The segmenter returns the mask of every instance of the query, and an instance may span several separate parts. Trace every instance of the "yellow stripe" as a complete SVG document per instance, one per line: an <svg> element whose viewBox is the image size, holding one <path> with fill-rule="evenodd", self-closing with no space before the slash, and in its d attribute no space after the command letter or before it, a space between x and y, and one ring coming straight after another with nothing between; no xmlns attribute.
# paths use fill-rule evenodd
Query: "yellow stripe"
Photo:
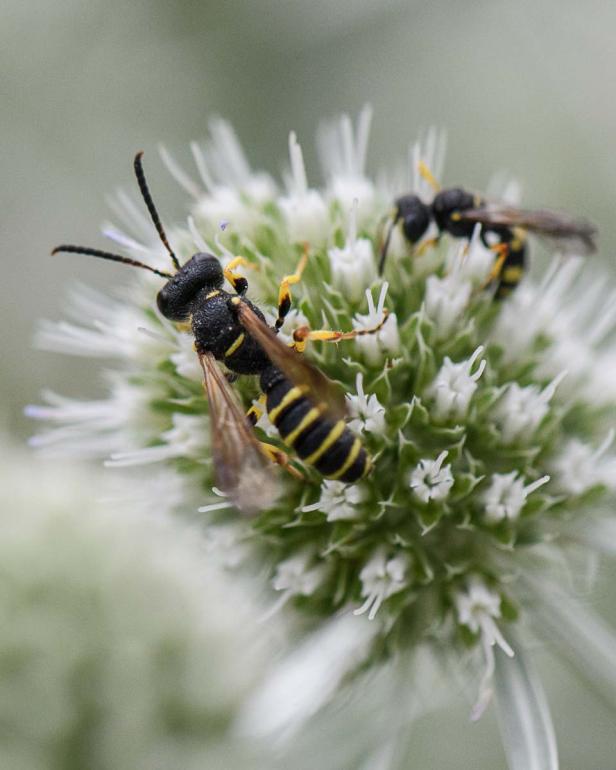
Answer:
<svg viewBox="0 0 616 770"><path fill-rule="evenodd" d="M206 295L206 299L209 299L214 297L218 295L221 292L218 290L214 290L212 291Z"/></svg>
<svg viewBox="0 0 616 770"><path fill-rule="evenodd" d="M346 472L356 460L362 447L362 445L359 439L355 438L354 442L348 455L346 460L340 469L335 473L329 475L329 478L333 480L338 478Z"/></svg>
<svg viewBox="0 0 616 770"><path fill-rule="evenodd" d="M372 470L373 464L371 457L366 453L366 458L363 471L361 475L361 479L368 475L371 470Z"/></svg>
<svg viewBox="0 0 616 770"><path fill-rule="evenodd" d="M224 353L224 357L230 357L242 344L245 338L245 334L241 332L238 336L230 346Z"/></svg>
<svg viewBox="0 0 616 770"><path fill-rule="evenodd" d="M284 442L289 446L293 446L295 441L302 431L309 427L316 420L317 420L324 410L324 405L319 405L319 406L312 408L304 417L296 428L283 438Z"/></svg>
<svg viewBox="0 0 616 770"><path fill-rule="evenodd" d="M276 419L284 409L285 409L303 396L308 389L306 386L297 386L290 389L284 396L279 404L270 411L268 413L269 418L272 423L275 424Z"/></svg>
<svg viewBox="0 0 616 770"><path fill-rule="evenodd" d="M315 464L320 458L334 443L342 434L346 426L344 420L339 420L324 439L319 447L303 461L308 464Z"/></svg>
<svg viewBox="0 0 616 770"><path fill-rule="evenodd" d="M504 269L502 276L502 280L513 283L518 281L522 278L523 274L523 269L518 266L512 266Z"/></svg>

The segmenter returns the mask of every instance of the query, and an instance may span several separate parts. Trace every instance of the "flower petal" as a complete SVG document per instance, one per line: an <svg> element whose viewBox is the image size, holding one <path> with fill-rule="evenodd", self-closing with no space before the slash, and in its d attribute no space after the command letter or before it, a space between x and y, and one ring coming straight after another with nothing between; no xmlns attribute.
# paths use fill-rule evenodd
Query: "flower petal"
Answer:
<svg viewBox="0 0 616 770"><path fill-rule="evenodd" d="M508 657L499 650L495 650L496 664L494 679L498 718L501 735L510 770L558 770L559 764L554 730L548 706L541 683L525 656L522 644L515 643L516 655L512 658Z"/></svg>

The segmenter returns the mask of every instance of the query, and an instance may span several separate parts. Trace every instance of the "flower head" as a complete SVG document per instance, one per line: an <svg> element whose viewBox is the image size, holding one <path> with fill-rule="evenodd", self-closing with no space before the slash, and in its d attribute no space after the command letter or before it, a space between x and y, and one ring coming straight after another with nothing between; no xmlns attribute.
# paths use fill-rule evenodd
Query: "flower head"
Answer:
<svg viewBox="0 0 616 770"><path fill-rule="evenodd" d="M569 543L597 543L589 535L601 515L608 521L610 508L585 505L614 492L614 455L608 452L614 426L614 348L605 342L616 324L616 294L581 277L578 262L555 260L537 283L526 275L508 300L496 301L490 278L495 256L478 225L469 239L449 237L432 222L420 252L410 247L396 223L385 276L378 276L377 264L393 197L409 190L383 188L368 177L365 164L371 111L364 110L355 127L348 116L326 127L320 135L326 187L309 187L301 149L294 134L290 138L291 171L281 189L267 175L253 172L228 125L216 121L206 148L192 147L201 182L197 184L165 154L168 167L193 200L187 226L178 225L170 234L182 263L197 250L212 251L226 266L236 254L246 258L247 295L268 314L278 306L280 278L291 275L294 310L288 315L280 337L289 344L300 328L320 330L304 355L346 391L354 452L362 445L372 458L372 472L355 484L327 478L300 463L265 414L257 419L257 436L290 453L291 463L280 475L284 491L273 505L248 522L212 489L216 470L208 440L208 406L202 392L201 374L185 329L162 318L155 308L156 279L138 274L123 303L107 304L98 294L80 292L70 323L44 324L38 342L69 355L111 356L114 367L107 401L83 402L46 394L47 406L31 408L30 414L49 423L35 441L42 448L100 456L116 464L163 462L203 497L202 514L232 566L249 554L261 561L280 608L300 614L318 639L336 636L327 629L344 627L344 644L333 643L336 673L323 661L329 684L352 680L357 670L396 652L431 647L462 661L467 651L479 653L480 713L506 672L522 678L523 644L504 641L519 638L517 617L534 618L537 592L525 580L533 574L544 587L553 579L554 563L566 562ZM113 203L126 231L106 229L124 253L167 271L169 261L141 210L124 194ZM410 188L429 204L434 186L424 164L440 175L442 141L432 132L413 149ZM232 387L246 408L263 406L254 378L241 377ZM338 423L317 448L329 452L345 426ZM318 342L330 330L349 331L333 344ZM499 654L517 661L501 671ZM315 404L318 426L325 403ZM293 713L313 713L313 702ZM593 311L599 304L606 309L600 320ZM531 701L537 686L525 690ZM297 263L305 267L298 282Z"/></svg>

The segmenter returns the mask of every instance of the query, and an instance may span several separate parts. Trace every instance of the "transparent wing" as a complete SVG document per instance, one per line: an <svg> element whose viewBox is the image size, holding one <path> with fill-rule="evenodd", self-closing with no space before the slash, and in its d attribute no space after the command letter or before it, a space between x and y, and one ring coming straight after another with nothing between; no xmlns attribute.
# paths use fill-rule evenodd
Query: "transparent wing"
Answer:
<svg viewBox="0 0 616 770"><path fill-rule="evenodd" d="M592 254L596 251L596 228L589 222L583 219L577 219L565 214L544 209L526 210L503 204L490 202L483 208L473 209L459 212L461 219L480 223L488 226L492 225L496 226L519 227L556 242L558 247L566 253L584 256Z"/></svg>
<svg viewBox="0 0 616 770"><path fill-rule="evenodd" d="M198 354L204 377L204 385L208 399L211 424L211 442L216 482L218 486L240 510L248 514L253 514L272 505L277 498L278 486L270 461L265 457L233 391L212 354Z"/></svg>
<svg viewBox="0 0 616 770"><path fill-rule="evenodd" d="M327 415L336 421L347 416L346 400L340 388L296 351L281 341L275 334L254 312L246 303L242 302L238 309L238 316L241 323L253 338L258 342L272 362L276 366L295 384L306 384L309 389L309 398L316 403L321 402L327 405Z"/></svg>

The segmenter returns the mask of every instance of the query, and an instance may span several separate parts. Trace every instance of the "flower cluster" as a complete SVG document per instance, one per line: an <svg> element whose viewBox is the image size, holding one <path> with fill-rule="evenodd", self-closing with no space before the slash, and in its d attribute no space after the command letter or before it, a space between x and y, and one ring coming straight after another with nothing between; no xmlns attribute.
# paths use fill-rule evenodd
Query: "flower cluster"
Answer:
<svg viewBox="0 0 616 770"><path fill-rule="evenodd" d="M280 472L284 493L276 505L248 521L212 491L214 480L208 445L208 414L191 337L160 317L153 302L160 280L136 270L131 286L113 300L90 290L77 289L68 302L71 321L42 325L37 344L65 353L114 359L106 401L78 402L47 393L47 406L30 407L30 414L53 424L33 440L48 451L104 457L112 465L167 463L202 491L209 532L225 564L237 565L248 550L267 566L278 606L293 607L315 626L336 614L366 615L373 622L368 644L362 631L362 656L347 656L354 667L387 652L428 642L459 655L479 653L485 667L476 714L489 699L496 644L508 655L519 653L507 636L519 615L532 610L532 593L516 579L526 569L537 575L560 548L581 540L578 516L585 511L587 532L597 523L589 505L616 488L616 456L610 451L616 391L615 352L606 341L616 324L616 303L600 282L582 276L582 260L556 258L540 282L526 276L509 299L498 303L484 284L495 257L476 234L469 242L426 234L426 243L413 254L398 228L393 231L385 277L376 274L384 224L400 186L372 182L365 169L370 112L364 109L355 128L348 117L324 127L319 139L326 180L323 188L310 187L297 137L290 134L290 167L282 188L267 174L252 171L230 127L221 121L213 123L209 142L191 146L199 178L197 183L163 150L162 159L193 201L187 224L167 232L181 260L198 250L214 253L223 263L240 254L248 261L249 294L273 319L280 277L293 272L307 242L310 258L282 333L285 340L298 325L345 330L370 328L389 315L379 332L336 344L311 343L305 355L346 390L352 427L374 459L373 474L353 486L323 479L309 467L302 482ZM168 258L149 220L124 192L112 201L125 230L109 226L105 231L127 255L168 271ZM413 147L410 188L426 199L432 192L418 171L420 162L439 175L443 157L442 136L431 132ZM259 396L255 382L244 377L234 385L247 407ZM264 417L256 431L277 443L276 432Z"/></svg>
<svg viewBox="0 0 616 770"><path fill-rule="evenodd" d="M14 768L102 768L120 770L161 766L186 768L221 767L273 767L272 756L233 737L231 730L238 707L270 664L271 651L282 635L269 626L255 634L262 595L248 581L232 585L207 561L204 544L195 528L165 514L173 479L164 473L167 490L160 498L156 517L133 484L105 482L101 473L79 473L67 463L48 464L32 458L0 437L0 479L3 491L1 557L4 589L0 597L0 660L4 673L0 704L0 716L5 727L0 742L3 766ZM114 500L113 506L92 500L92 488Z"/></svg>

